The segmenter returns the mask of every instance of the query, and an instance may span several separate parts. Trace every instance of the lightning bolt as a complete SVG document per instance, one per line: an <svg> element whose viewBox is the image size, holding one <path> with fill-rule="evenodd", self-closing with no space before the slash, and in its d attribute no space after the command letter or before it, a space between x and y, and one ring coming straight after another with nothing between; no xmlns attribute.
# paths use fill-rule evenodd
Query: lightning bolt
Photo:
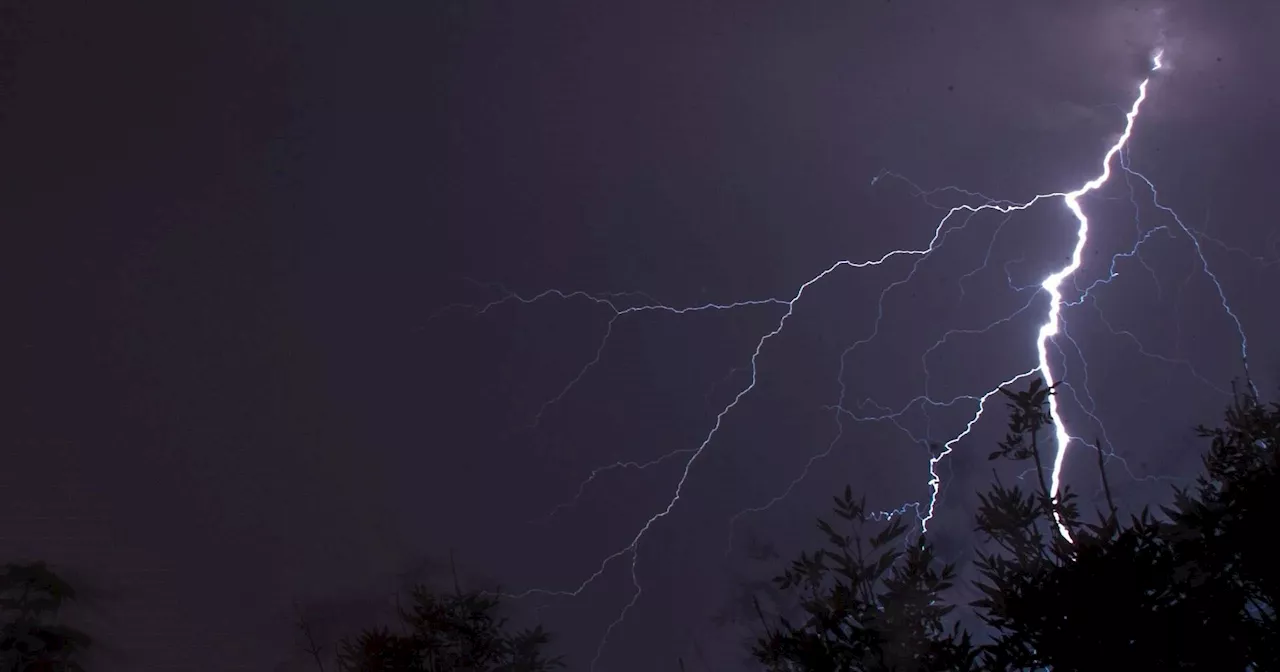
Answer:
<svg viewBox="0 0 1280 672"><path fill-rule="evenodd" d="M1065 195L1065 202L1079 223L1075 244L1069 264L1046 278L1040 285L1050 294L1050 305L1047 321L1040 327L1037 339L1037 349L1039 356L1039 371L1048 386L1052 387L1055 383L1048 355L1048 341L1059 333L1063 303L1061 283L1080 268L1082 254L1088 242L1089 222L1078 201L1086 194L1099 188L1111 178L1111 160L1121 151L1130 138L1150 82L1150 76L1139 85L1139 93L1126 119L1125 129L1117 141L1106 153L1102 162L1102 173L1076 190ZM1050 496L1056 498L1061 488L1061 474L1072 438L1061 416L1057 395L1051 394L1048 399L1050 414L1054 424L1056 446L1051 475ZM1070 542L1071 536L1066 526L1058 519L1059 533ZM1157 52L1153 60L1153 71L1160 69L1162 52Z"/></svg>
<svg viewBox="0 0 1280 672"><path fill-rule="evenodd" d="M884 170L872 179L873 185L886 178L903 181L913 188L913 195L937 210L946 210L923 247L892 250L870 260L839 260L810 278L788 296L724 303L708 303L681 307L666 305L646 294L547 290L528 297L495 285L502 297L481 306L454 304L445 309L465 309L481 316L505 304L532 304L549 300L584 301L610 313L593 356L533 416L534 427L549 407L562 401L599 362L614 331L625 320L646 312L687 313L755 308L781 311L770 327L755 343L746 365L735 369L715 385L728 384L738 372L750 377L715 414L713 422L698 444L679 448L649 461L619 461L596 469L579 485L575 497L552 510L544 521L579 502L590 486L606 474L621 470L642 471L667 461L684 460L667 505L654 513L591 573L575 587L564 590L536 588L508 595L517 599L536 595L575 597L587 590L616 562L626 562L632 590L627 602L605 628L590 666L594 671L611 637L644 594L639 572L642 543L651 530L674 512L685 496L694 470L741 401L757 387L761 357L772 340L783 332L808 290L840 272L887 266L898 261L912 261L905 275L884 287L878 295L876 317L868 334L841 351L836 379L840 390L837 402L826 407L835 416L836 434L821 452L814 454L783 491L758 506L741 510L729 520L730 549L734 525L744 516L765 511L787 498L809 475L813 466L830 455L844 436L847 422L891 422L914 443L929 448L927 498L871 514L879 519L915 514L921 536L927 533L944 489L939 467L984 417L991 398L1002 389L1034 376L1071 393L1072 400L1106 433L1089 390L1087 362L1082 369L1082 382L1072 386L1066 380L1066 358L1058 337L1083 353L1068 331L1063 310L1090 302L1094 293L1118 278L1117 263L1134 258L1154 274L1141 257L1140 249L1157 231L1173 236L1173 229L1163 225L1142 232L1131 250L1113 255L1107 275L1081 290L1075 277L1089 242L1090 222L1079 201L1111 180L1117 154L1136 210L1135 180L1147 185L1154 205L1173 218L1179 230L1191 240L1203 273L1215 283L1222 306L1239 331L1242 358L1247 376L1248 344L1241 321L1229 305L1221 283L1210 269L1200 241L1230 247L1184 224L1174 211L1161 203L1154 184L1129 166L1125 154L1153 75L1139 84L1136 98L1125 115L1124 130L1104 154L1100 174L1074 190L1039 194L1023 202L998 200L954 186L924 191L902 176ZM1068 263L1033 286L1015 286L1010 267L1021 260L1006 261L1003 268L1011 290L1031 293L1019 310L984 325L949 331L920 356L925 376L925 392L897 408L888 408L870 399L852 402L846 383L846 364L852 353L879 337L887 295L913 280L922 264L941 250L949 237L964 230L978 213L993 212L1002 216L980 265L960 277L957 284L963 298L966 281L989 267L994 242L1012 215L1060 198L1076 221L1075 242ZM1035 336L1036 362L1017 372L994 378L984 392L941 399L930 397L928 357L949 339L984 335L1028 311L1042 298L1049 304ZM972 409L959 432L939 444L913 433L901 421L908 412L961 407ZM1050 493L1057 497L1069 448L1076 441L1062 415L1059 394L1049 396L1049 411L1055 428ZM1187 365L1202 382L1209 384L1189 363L1148 352L1135 336L1107 325L1114 335L1132 338L1142 354L1170 363ZM929 200L944 193L978 202L945 208ZM1051 357L1051 344L1063 358L1061 376L1056 376ZM1152 57L1151 73L1162 68L1162 53ZM1073 300L1063 296L1067 286L1078 292ZM1069 531L1059 523L1059 533L1069 540ZM1110 447L1107 456L1122 459Z"/></svg>

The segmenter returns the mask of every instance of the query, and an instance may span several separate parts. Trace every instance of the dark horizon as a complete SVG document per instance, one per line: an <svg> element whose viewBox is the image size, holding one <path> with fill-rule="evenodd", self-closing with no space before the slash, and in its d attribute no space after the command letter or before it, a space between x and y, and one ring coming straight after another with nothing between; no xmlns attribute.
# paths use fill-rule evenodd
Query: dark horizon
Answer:
<svg viewBox="0 0 1280 672"><path fill-rule="evenodd" d="M948 207L1075 189L1098 173L1145 76L1154 75L1132 137L1106 185L1081 201L1091 223L1089 246L1063 296L1074 302L1115 263L1118 275L1063 312L1067 329L1050 350L1072 434L1109 445L1124 507L1160 502L1197 470L1203 446L1191 426L1216 423L1242 370L1238 321L1249 341L1250 375L1265 400L1280 386L1273 290L1280 286L1280 235L1268 199L1277 171L1280 62L1269 45L1280 7L1267 2L1082 2L1060 7L1005 3L982 10L900 1L838 3L409 3L228 2L192 8L151 1L107 6L15 1L0 9L0 221L8 222L8 433L0 561L41 558L63 570L87 595L75 614L102 643L94 669L307 669L292 623L301 608L329 641L375 620L406 581L448 581L451 553L465 582L512 591L574 591L669 504L688 458L716 429L718 416L751 381L751 353L790 307L785 329L761 348L755 385L721 421L673 507L639 545L640 598L599 645L635 594L624 557L575 597L534 594L511 602L518 621L543 621L575 669L636 670L733 667L742 658L739 587L779 568L749 559L758 544L788 555L815 542L812 520L847 483L883 511L927 500L929 446L957 437L973 414L968 401L925 409L908 401L980 395L1035 364L1035 334L1049 303L1031 288L1067 261L1076 229L1061 200L1004 218L987 212L947 226L945 242L901 285L919 256L830 273L790 306L780 304L833 264L926 245ZM988 455L1005 424L999 406L940 463L941 497L929 536L962 565L970 559L974 494L992 478ZM1095 455L1076 444L1063 475L1086 499L1098 495ZM867 416L908 408L891 422L837 421L830 408L844 392L844 409ZM728 310L614 312L643 304L685 307L772 300ZM612 307L580 296L518 301L548 291L620 294ZM774 500L828 447L832 453L768 511L741 513ZM1148 72L1156 48L1167 67Z"/></svg>

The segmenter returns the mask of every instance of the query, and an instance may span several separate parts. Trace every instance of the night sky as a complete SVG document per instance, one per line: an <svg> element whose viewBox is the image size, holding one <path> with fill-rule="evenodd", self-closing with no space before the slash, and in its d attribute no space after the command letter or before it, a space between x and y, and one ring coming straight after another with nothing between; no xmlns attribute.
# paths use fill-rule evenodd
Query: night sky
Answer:
<svg viewBox="0 0 1280 672"><path fill-rule="evenodd" d="M929 447L959 435L978 409L973 398L1036 366L1035 335L1050 305L1039 281L1068 263L1078 225L1060 197L1007 216L991 211L950 217L931 253L835 271L796 292L838 261L868 262L897 249L925 249L950 207L1074 190L1098 174L1145 77L1153 77L1130 141L1107 185L1081 200L1092 227L1079 271L1063 285L1065 331L1048 348L1071 434L1104 444L1117 494L1128 509L1162 501L1200 465L1193 424L1217 421L1241 366L1241 324L1253 380L1266 398L1280 385L1275 294L1280 287L1280 227L1273 213L1280 142L1276 2L996 2L846 0L842 2L88 2L0 1L0 209L4 310L0 559L47 558L84 589L78 620L102 642L93 667L103 670L306 670L291 622L305 612L326 641L376 621L400 586L447 577L450 553L468 585L529 595L510 601L517 623L542 620L575 670L638 671L735 669L745 657L742 583L772 575L793 552L822 543L811 522L848 483L879 511L928 505ZM962 565L970 559L975 492L993 477L988 457L1007 419L997 399L937 469L943 485L929 537ZM1063 478L1091 502L1099 490L1094 452L1074 443ZM763 544L783 557L755 561ZM1149 72L1157 47L1167 67Z"/></svg>

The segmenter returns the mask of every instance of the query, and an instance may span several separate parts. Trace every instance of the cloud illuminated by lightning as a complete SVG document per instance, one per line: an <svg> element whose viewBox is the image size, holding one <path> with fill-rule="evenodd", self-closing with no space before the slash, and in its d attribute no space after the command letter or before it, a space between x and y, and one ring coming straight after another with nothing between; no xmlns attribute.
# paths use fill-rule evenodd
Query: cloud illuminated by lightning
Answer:
<svg viewBox="0 0 1280 672"><path fill-rule="evenodd" d="M499 288L503 297L480 307L462 306L482 315L505 303L530 304L553 299L587 301L612 313L593 356L534 415L535 426L549 407L561 402L598 363L619 322L645 312L687 313L748 308L781 311L770 329L757 340L744 370L750 378L715 415L713 422L698 444L678 448L650 461L621 461L595 469L580 485L575 496L550 512L549 517L578 502L599 476L617 470L642 470L678 458L684 460L680 475L667 504L647 518L623 546L603 559L593 573L568 590L532 589L512 596L578 596L596 582L615 562L626 558L633 591L629 600L606 627L590 666L594 669L611 637L643 594L639 573L639 548L651 530L674 511L686 493L692 471L741 401L757 387L760 357L771 341L782 332L809 288L839 272L883 266L898 260L913 260L907 273L880 291L876 317L869 334L844 349L839 358L839 398L832 405L838 433L822 452L815 454L782 492L761 505L741 511L730 520L730 529L744 515L767 510L790 495L817 462L829 456L843 436L846 422L891 422L915 443L929 447L927 499L875 514L880 518L915 513L923 536L936 512L943 485L938 468L983 418L990 398L1004 388L1037 375L1050 385L1066 379L1065 367L1057 378L1051 360L1051 347L1062 352L1058 337L1080 350L1067 329L1063 308L1081 305L1117 277L1116 265L1121 259L1140 258L1139 249L1156 230L1172 233L1164 225L1141 235L1132 250L1113 256L1108 276L1080 290L1073 275L1080 269L1089 238L1090 223L1079 200L1104 186L1113 174L1112 162L1119 154L1126 179L1133 175L1146 184L1157 207L1173 217L1180 230L1191 239L1204 273L1214 282L1223 306L1239 331L1242 357L1247 366L1248 347L1241 322L1230 307L1217 277L1210 271L1199 241L1206 237L1183 224L1174 212L1160 203L1153 184L1126 164L1122 153L1133 132L1151 80L1150 75L1139 84L1137 96L1125 117L1124 130L1103 157L1101 174L1072 191L1039 194L1022 203L994 199L954 187L926 191L915 186L915 195L930 205L929 197L944 191L982 201L948 208L924 247L893 250L866 261L838 260L799 286L790 296L674 308L640 293L595 294L581 291L548 290L530 297ZM1070 262L1032 287L1010 287L1031 293L1020 310L982 327L949 331L920 357L926 378L925 392L898 409L887 408L869 399L855 402L847 398L845 367L850 354L879 335L887 295L912 280L923 262L943 248L949 236L964 229L978 212L995 212L1004 215L995 236L1012 215L1061 198L1078 224ZM932 399L928 389L928 356L949 338L985 333L1033 307L1042 296L1048 300L1047 310L1035 338L1037 361L1026 369L992 380L984 392L945 399ZM973 408L961 431L937 447L909 431L899 421L910 409L951 408L960 406ZM1049 404L1054 426L1055 452L1052 464L1051 495L1059 493L1068 448L1076 441L1061 414L1059 395L1050 395ZM1087 363L1079 386L1059 385L1069 391L1087 416L1100 425L1088 387ZM965 280L989 266L991 246L980 265L958 279L962 295ZM1080 293L1072 301L1063 296L1067 280ZM1162 51L1153 53L1151 71L1162 69ZM906 179L884 171L871 182L886 178ZM1142 354L1179 363L1143 350ZM1060 525L1060 532L1069 539L1068 531Z"/></svg>

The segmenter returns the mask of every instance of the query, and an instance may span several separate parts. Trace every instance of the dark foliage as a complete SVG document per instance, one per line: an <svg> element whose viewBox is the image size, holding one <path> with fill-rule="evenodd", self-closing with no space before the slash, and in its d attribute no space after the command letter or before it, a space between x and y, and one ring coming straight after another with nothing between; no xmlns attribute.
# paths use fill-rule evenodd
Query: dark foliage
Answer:
<svg viewBox="0 0 1280 672"><path fill-rule="evenodd" d="M62 625L58 619L64 603L75 599L75 590L42 562L25 564L8 564L0 572L0 672L82 671L78 658L91 644L90 638L78 630Z"/></svg>
<svg viewBox="0 0 1280 672"><path fill-rule="evenodd" d="M1226 596L1191 592L1179 569L1188 566L1169 539L1170 526L1144 510L1124 523L1118 518L1100 461L1109 510L1096 513L1097 523L1083 523L1068 488L1053 497L1042 475L1037 492L1023 492L997 482L982 499L977 519L978 531L999 550L979 554L980 588L985 596L973 605L995 636L984 648L984 664L994 670L1051 669L1064 671L1107 669L1155 669L1244 670L1248 661L1228 616L1240 607ZM1046 409L1050 389L1033 385L1029 392L1009 395L1011 411L1010 431L996 457L1034 461L1037 473L1043 473L1038 434L1052 423ZM1070 542L1059 531L1068 532Z"/></svg>
<svg viewBox="0 0 1280 672"><path fill-rule="evenodd" d="M1274 496L1280 483L1280 406L1263 407L1254 396L1239 396L1227 412L1223 428L1197 430L1212 442L1196 489L1176 491L1174 503L1158 518L1145 510L1122 521L1113 503L1100 451L1099 460L1107 506L1092 523L1083 522L1073 495L1065 486L1052 497L1039 444L1053 423L1046 407L1054 390L1037 380L1024 392L1005 391L1011 413L1009 432L990 458L1032 462L1039 477L1032 492L996 481L981 497L976 526L990 550L977 552L982 598L969 605L988 627L990 640L975 646L967 633L943 624L952 607L942 600L955 571L937 561L926 539L901 550L887 550L886 544L903 536L903 523L896 519L871 539L867 555L860 535L842 536L824 521L818 524L829 540L827 549L801 556L778 581L781 587L803 593L804 622L770 625L752 650L757 660L773 671L1053 670L1060 672L1107 669L1280 670L1280 645L1275 598L1280 585L1280 564L1275 561L1268 533L1280 509ZM869 523L848 488L836 506L837 514L856 531Z"/></svg>
<svg viewBox="0 0 1280 672"><path fill-rule="evenodd" d="M351 672L546 672L563 666L560 657L546 657L543 652L551 637L541 627L513 632L508 631L506 620L497 616L500 601L495 597L476 592L455 591L447 594L438 594L420 586L411 591L408 608L399 609L400 628L396 629L376 628L366 630L354 638L341 642L338 668Z"/></svg>
<svg viewBox="0 0 1280 672"><path fill-rule="evenodd" d="M828 546L812 554L802 554L783 575L775 580L780 589L802 593L803 621L795 624L784 618L775 629L766 623L766 633L752 649L756 659L771 670L845 671L960 670L975 669L975 650L967 634L945 626L944 618L954 607L941 601L939 594L951 586L955 575L953 566L938 564L929 545L901 547L906 528L900 518L892 520L880 531L865 539L862 531L867 521L864 503L855 500L847 487L842 497L835 497L834 513L840 520L841 530L821 519L817 526L828 538Z"/></svg>
<svg viewBox="0 0 1280 672"><path fill-rule="evenodd" d="M1179 561L1175 569L1177 580L1186 587L1187 600L1201 608L1205 627L1230 633L1230 646L1258 669L1280 669L1280 626L1277 622L1277 598L1280 594L1280 569L1272 536L1280 510L1276 497L1280 482L1280 405L1263 406L1254 395L1239 395L1227 411L1223 428L1197 427L1198 435L1212 440L1204 461L1204 471L1193 490L1177 490L1173 506L1163 508L1170 521L1167 535Z"/></svg>

